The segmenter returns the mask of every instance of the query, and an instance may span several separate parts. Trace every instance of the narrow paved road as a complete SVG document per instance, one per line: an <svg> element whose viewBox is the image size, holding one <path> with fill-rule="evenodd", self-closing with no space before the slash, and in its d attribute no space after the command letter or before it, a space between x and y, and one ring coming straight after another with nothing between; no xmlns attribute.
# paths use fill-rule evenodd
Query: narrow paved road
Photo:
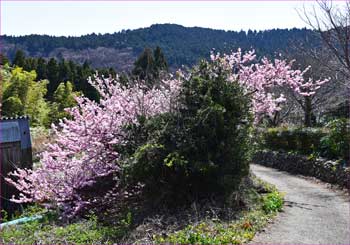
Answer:
<svg viewBox="0 0 350 245"><path fill-rule="evenodd" d="M256 235L251 244L350 244L350 208L349 197L343 193L334 191L326 188L321 184L318 184L300 177L294 176L288 173L265 167L258 165L251 165L252 172L262 179L276 186L280 191L285 193L285 202L284 211L280 213L273 223L269 224L266 230Z"/></svg>

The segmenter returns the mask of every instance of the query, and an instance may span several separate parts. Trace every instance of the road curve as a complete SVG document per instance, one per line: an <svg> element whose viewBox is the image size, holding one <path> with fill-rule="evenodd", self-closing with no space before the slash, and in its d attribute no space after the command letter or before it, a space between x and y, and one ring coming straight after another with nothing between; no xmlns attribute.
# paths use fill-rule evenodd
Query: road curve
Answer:
<svg viewBox="0 0 350 245"><path fill-rule="evenodd" d="M269 224L266 230L257 234L250 244L350 244L350 206L349 197L343 193L327 189L324 185L284 172L258 165L251 165L251 169L254 174L264 180L276 186L278 190L285 193L285 202L284 211L280 213L273 223Z"/></svg>

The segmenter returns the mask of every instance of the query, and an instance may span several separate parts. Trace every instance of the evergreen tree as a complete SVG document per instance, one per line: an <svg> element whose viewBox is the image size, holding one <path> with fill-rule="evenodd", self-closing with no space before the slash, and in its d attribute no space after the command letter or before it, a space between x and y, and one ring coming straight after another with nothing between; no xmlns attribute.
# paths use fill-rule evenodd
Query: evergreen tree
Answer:
<svg viewBox="0 0 350 245"><path fill-rule="evenodd" d="M37 64L37 70L36 68L37 75L37 79L40 80L49 78L47 76L47 63L41 56L39 59L38 57Z"/></svg>
<svg viewBox="0 0 350 245"><path fill-rule="evenodd" d="M146 47L134 64L134 68L132 72L133 75L138 77L139 78L145 80L146 84L150 87L152 87L158 83L163 70L164 72L168 71L168 67L167 62L163 53L160 47L157 46L152 55L152 50Z"/></svg>
<svg viewBox="0 0 350 245"><path fill-rule="evenodd" d="M49 81L48 88L47 98L51 98L54 92L59 84L59 68L55 59L53 58L51 58L48 63L47 66L47 77Z"/></svg>
<svg viewBox="0 0 350 245"><path fill-rule="evenodd" d="M134 64L134 68L132 72L133 75L138 77L143 80L145 80L148 84L154 77L154 60L152 54L152 50L149 48L145 48L144 50L135 62Z"/></svg>
<svg viewBox="0 0 350 245"><path fill-rule="evenodd" d="M70 76L68 80L73 82L73 86L75 89L76 91L76 88L74 86L74 82L77 78L77 65L71 60L69 60L68 63L69 68L70 72Z"/></svg>
<svg viewBox="0 0 350 245"><path fill-rule="evenodd" d="M99 95L96 89L89 84L87 80L89 77L94 75L94 70L91 69L90 66L87 61L85 61L82 66L77 66L76 69L76 78L74 81L74 83L76 91L80 91L87 97L92 100L98 101L99 99Z"/></svg>
<svg viewBox="0 0 350 245"><path fill-rule="evenodd" d="M68 63L67 63L63 58L59 64L59 79L60 81L64 81L64 82L69 80L72 77L70 67Z"/></svg>
<svg viewBox="0 0 350 245"><path fill-rule="evenodd" d="M25 55L23 51L21 50L17 50L15 54L15 56L13 62L13 66L24 67L25 63Z"/></svg>
<svg viewBox="0 0 350 245"><path fill-rule="evenodd" d="M26 72L27 71L37 70L37 60L38 59L34 58L28 57L30 58L26 58L24 64L23 68Z"/></svg>
<svg viewBox="0 0 350 245"><path fill-rule="evenodd" d="M160 47L158 45L154 51L154 60L155 66L158 72L161 71L168 71L168 65L164 55Z"/></svg>

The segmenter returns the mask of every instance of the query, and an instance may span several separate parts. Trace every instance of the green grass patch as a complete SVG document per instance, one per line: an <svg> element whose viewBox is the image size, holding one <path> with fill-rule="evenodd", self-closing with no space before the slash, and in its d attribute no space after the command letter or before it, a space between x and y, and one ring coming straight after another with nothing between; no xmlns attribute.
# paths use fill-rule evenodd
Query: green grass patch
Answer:
<svg viewBox="0 0 350 245"><path fill-rule="evenodd" d="M98 222L96 216L91 215L88 219L82 219L73 223L68 224L66 223L59 223L55 214L49 213L45 213L42 219L32 221L22 224L8 226L1 229L0 244L65 244L110 244L127 234L130 224L128 217L120 222L119 225L113 226L105 226Z"/></svg>

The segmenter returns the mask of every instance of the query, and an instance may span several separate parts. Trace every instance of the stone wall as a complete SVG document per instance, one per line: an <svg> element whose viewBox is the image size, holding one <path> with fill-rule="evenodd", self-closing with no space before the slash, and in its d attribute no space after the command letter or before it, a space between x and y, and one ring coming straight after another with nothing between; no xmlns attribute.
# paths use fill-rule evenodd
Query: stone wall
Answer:
<svg viewBox="0 0 350 245"><path fill-rule="evenodd" d="M280 152L264 150L263 151L259 151L254 155L253 160L254 163L270 167L289 172L295 174L300 174L306 176L310 176L315 177L323 181L334 184L337 184L343 187L350 189L350 167L342 166L341 162L324 159L310 159L309 157L292 153Z"/></svg>

